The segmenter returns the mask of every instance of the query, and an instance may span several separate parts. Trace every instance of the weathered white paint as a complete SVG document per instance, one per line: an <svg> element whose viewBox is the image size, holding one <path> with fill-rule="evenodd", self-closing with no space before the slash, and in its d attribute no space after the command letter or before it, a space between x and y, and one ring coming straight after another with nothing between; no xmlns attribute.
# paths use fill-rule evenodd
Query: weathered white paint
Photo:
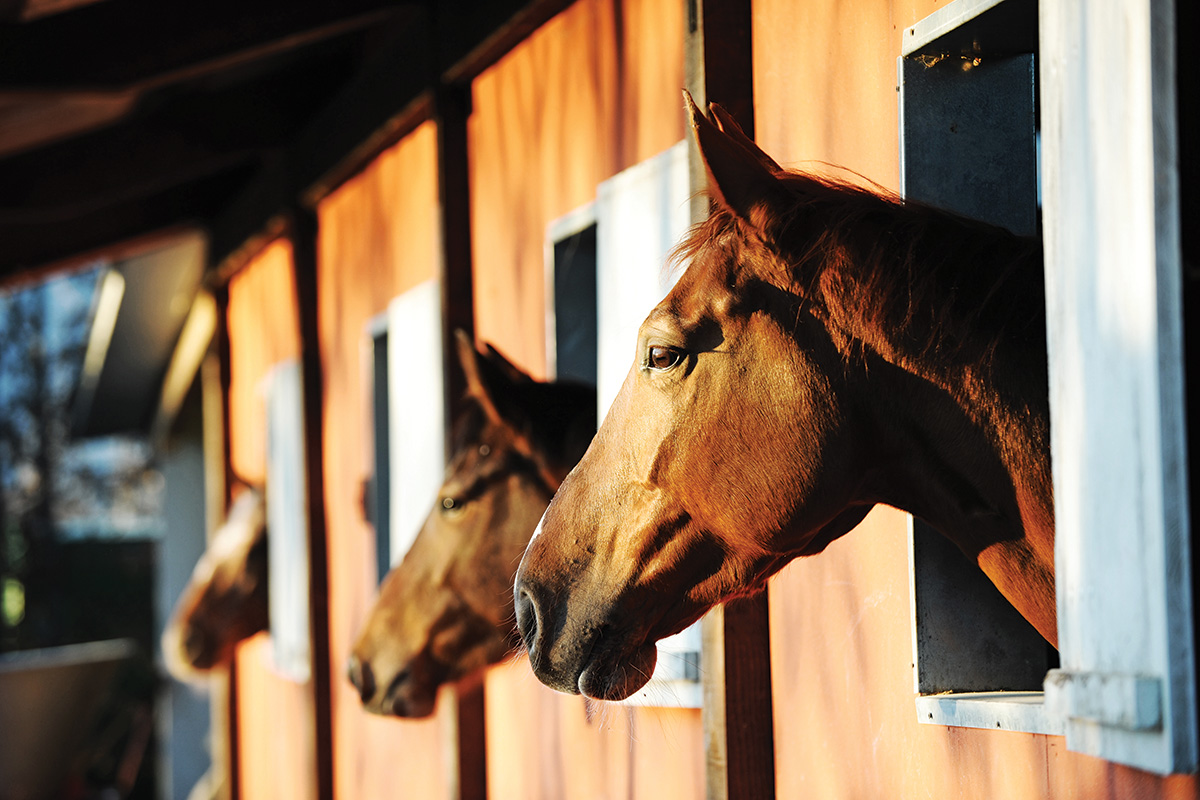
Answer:
<svg viewBox="0 0 1200 800"><path fill-rule="evenodd" d="M1062 670L1047 680L1048 703L1066 713L1068 748L1161 773L1195 770L1197 766L1183 370L1172 0L1045 0L1040 5L1044 217L1052 443L1057 529L1056 561ZM1088 686L1134 681L1144 694L1147 680L1157 684L1163 715L1158 728L1123 724L1142 710L1114 705L1131 702L1129 692L1089 693Z"/></svg>
<svg viewBox="0 0 1200 800"><path fill-rule="evenodd" d="M1063 735L1065 728L1064 718L1045 707L1043 692L981 692L977 693L957 693L945 695L917 696L916 703L918 722L930 724L1056 735Z"/></svg>
<svg viewBox="0 0 1200 800"><path fill-rule="evenodd" d="M397 564L409 550L435 502L444 477L444 391L443 387L441 301L439 282L433 278L394 298L388 307L388 365L390 490L390 550L392 565Z"/></svg>
<svg viewBox="0 0 1200 800"><path fill-rule="evenodd" d="M956 1L935 11L905 31L901 47L901 56L908 56L972 19L1000 4L1004 0L954 0Z"/></svg>
<svg viewBox="0 0 1200 800"><path fill-rule="evenodd" d="M303 418L302 369L299 360L289 360L276 365L266 376L267 462L267 520L269 551L269 617L274 667L287 678L299 683L307 682L311 675L311 642L309 604L309 562L305 442Z"/></svg>

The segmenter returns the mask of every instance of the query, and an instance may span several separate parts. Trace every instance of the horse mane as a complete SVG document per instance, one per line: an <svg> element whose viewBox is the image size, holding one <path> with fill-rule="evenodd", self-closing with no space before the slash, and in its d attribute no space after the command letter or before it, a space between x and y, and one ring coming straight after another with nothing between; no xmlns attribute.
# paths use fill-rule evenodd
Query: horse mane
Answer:
<svg viewBox="0 0 1200 800"><path fill-rule="evenodd" d="M1025 340L1031 345L1044 340L1044 307L1040 240L1018 237L1007 230L902 198L880 187L869 189L832 178L784 170L775 174L786 200L764 208L761 226L770 233L765 239L754 227L717 203L707 219L695 225L670 258L677 263L688 262L710 248L717 248L735 271L766 268L769 281L796 294L804 307L844 334L843 353L849 357L856 348L869 347L898 362L934 359L946 365L987 362L1002 341ZM763 253L771 254L764 266Z"/></svg>

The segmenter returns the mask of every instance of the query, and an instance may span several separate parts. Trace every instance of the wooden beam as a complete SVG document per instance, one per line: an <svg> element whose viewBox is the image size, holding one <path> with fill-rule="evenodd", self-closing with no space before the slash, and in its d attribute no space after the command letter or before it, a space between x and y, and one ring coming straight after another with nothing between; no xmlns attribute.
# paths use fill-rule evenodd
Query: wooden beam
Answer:
<svg viewBox="0 0 1200 800"><path fill-rule="evenodd" d="M471 100L469 86L446 86L439 89L436 96L438 187L440 211L440 280L442 292L443 344L446 408L446 420L454 420L461 409L466 383L456 355L455 330L461 329L474 336L473 267L471 245L470 204L467 128ZM452 445L448 428L445 452L450 455Z"/></svg>
<svg viewBox="0 0 1200 800"><path fill-rule="evenodd" d="M323 196L365 166L373 157L430 117L432 106L429 93L432 59L428 21L425 16L416 16L381 50L378 58L364 68L295 139L291 145L265 165L212 221L212 253L223 274L230 271L227 261L292 206L312 209Z"/></svg>
<svg viewBox="0 0 1200 800"><path fill-rule="evenodd" d="M768 595L764 593L730 602L704 619L706 780L707 796L710 800L774 800L775 779ZM689 90L701 108L711 101L719 102L735 117L748 136L754 137L754 116L751 32L751 6L749 0L686 0L688 26L685 53L685 72ZM695 191L705 188L703 166L693 145L690 169ZM707 200L701 197L692 214L700 219L708 213Z"/></svg>
<svg viewBox="0 0 1200 800"><path fill-rule="evenodd" d="M335 4L320 0L257 0L252 4L237 0L211 0L202 4L166 4L150 0L122 0L93 6L23 24L0 26L0 51L6 54L0 65L0 87L25 89L46 88L125 88L148 84L155 85L195 76L197 69L221 71L230 59L257 58L378 22L380 16L407 12L410 8L385 0L345 0Z"/></svg>
<svg viewBox="0 0 1200 800"><path fill-rule="evenodd" d="M40 266L82 252L107 250L107 246L165 228L198 220L211 213L246 181L246 171L244 167L219 172L192 183L181 184L147 196L132 198L113 205L98 207L66 222L57 219L34 221L0 221L0 283L19 279L22 274L41 271Z"/></svg>
<svg viewBox="0 0 1200 800"><path fill-rule="evenodd" d="M319 329L318 225L315 213L308 209L294 208L289 217L289 232L292 246L299 324L303 395L309 559L310 566L309 607L311 632L312 684L314 699L314 733L313 742L317 800L332 800L334 789L333 771L332 696L329 631L328 572L328 548L325 505L323 427L324 398Z"/></svg>
<svg viewBox="0 0 1200 800"><path fill-rule="evenodd" d="M482 2L475 0L450 0L435 4L435 26L442 56L439 66L442 81L448 84L466 84L492 65L544 23L572 4L573 0L494 0Z"/></svg>
<svg viewBox="0 0 1200 800"><path fill-rule="evenodd" d="M218 263L224 263L247 240L256 235L291 202L314 208L319 200L371 161L377 154L434 115L439 94L448 86L468 87L470 81L552 16L571 4L567 0L458 0L454 2L433 4L433 14L414 14L377 56L303 132L281 157L262 171L213 223L213 251Z"/></svg>
<svg viewBox="0 0 1200 800"><path fill-rule="evenodd" d="M467 124L471 109L470 85L440 86L434 96L434 113L437 126L437 151L441 262L439 278L442 294L442 342L445 409L445 452L448 459L452 456L451 420L456 419L464 404L466 382L456 355L455 330L461 329L474 336L474 289L471 241ZM485 715L485 688L482 680L462 683L457 687L455 768L456 800L485 800L487 793L487 759Z"/></svg>

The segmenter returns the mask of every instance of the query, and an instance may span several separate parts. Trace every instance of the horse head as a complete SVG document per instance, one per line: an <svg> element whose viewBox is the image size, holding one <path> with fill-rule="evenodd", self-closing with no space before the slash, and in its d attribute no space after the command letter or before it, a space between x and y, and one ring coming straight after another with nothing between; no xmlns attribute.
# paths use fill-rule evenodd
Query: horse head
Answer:
<svg viewBox="0 0 1200 800"><path fill-rule="evenodd" d="M189 583L182 592L162 637L162 648L169 671L184 680L231 661L238 642L268 628L268 556L264 496L258 489L246 488L234 502L225 521L196 565Z"/></svg>
<svg viewBox="0 0 1200 800"><path fill-rule="evenodd" d="M994 375L1006 371L1010 351L1000 331L978 331L1019 312L1007 306L997 312L988 286L937 286L928 307L914 305L913 284L940 279L966 247L1020 260L1027 250L1010 235L837 182L785 171L754 144L718 106L706 119L689 99L692 125L707 171L714 211L676 251L688 269L639 329L635 362L589 450L555 495L528 547L515 581L515 613L535 674L552 688L602 699L621 699L641 687L653 672L657 640L683 629L720 601L755 590L792 558L817 553L856 525L877 501L924 515L984 564L991 545L1023 543L1022 517L1044 513L1050 491L1043 404L991 391ZM1023 449L998 441L994 431L1012 418L1032 425ZM1053 593L1023 610L1053 624ZM961 245L950 257L934 256L933 234ZM1031 452L1029 481L1008 453ZM957 304L983 303L958 319ZM900 290L881 290L887 280L900 281ZM946 325L931 324L948 307ZM986 274L991 262L971 265Z"/></svg>
<svg viewBox="0 0 1200 800"><path fill-rule="evenodd" d="M534 382L490 347L482 353L460 332L457 352L467 378L469 407L455 422L455 447L438 498L409 552L384 580L378 598L353 649L349 673L368 711L417 718L432 713L439 688L504 659L515 646L511 588L513 575L531 533L556 488L581 455L595 428L595 391L579 385Z"/></svg>

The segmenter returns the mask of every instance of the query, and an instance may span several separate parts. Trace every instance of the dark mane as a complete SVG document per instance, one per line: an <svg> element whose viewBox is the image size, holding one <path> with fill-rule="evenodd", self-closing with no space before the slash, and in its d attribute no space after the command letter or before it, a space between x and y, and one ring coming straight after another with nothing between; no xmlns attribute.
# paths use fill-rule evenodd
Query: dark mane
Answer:
<svg viewBox="0 0 1200 800"><path fill-rule="evenodd" d="M799 295L806 307L844 335L847 355L864 345L901 364L933 359L945 365L989 361L1000 341L1027 341L1031 348L1044 340L1044 309L1040 241L1018 237L1003 229L903 199L883 190L873 191L825 177L789 172L776 175L789 195L790 211L762 226L774 234L772 242L762 242L747 224L719 205L678 247L671 258L682 263L713 247L723 254L720 260L742 271L767 269L771 281Z"/></svg>

